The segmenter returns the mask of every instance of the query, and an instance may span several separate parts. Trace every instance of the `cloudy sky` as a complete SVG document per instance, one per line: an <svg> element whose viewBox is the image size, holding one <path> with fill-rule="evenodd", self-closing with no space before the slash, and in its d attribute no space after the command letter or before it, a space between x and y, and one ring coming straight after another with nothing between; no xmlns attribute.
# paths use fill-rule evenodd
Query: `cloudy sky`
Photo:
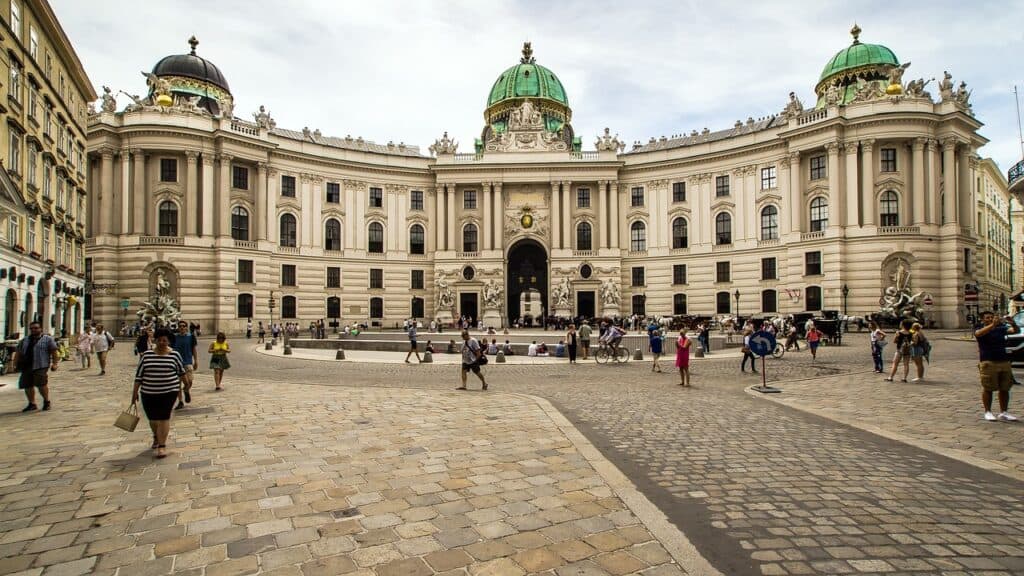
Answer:
<svg viewBox="0 0 1024 576"><path fill-rule="evenodd" d="M447 129L467 153L482 129L482 115L490 87L504 69L518 62L523 40L531 40L537 61L554 71L565 85L574 114L573 124L588 150L606 125L628 143L695 130L728 128L737 120L779 113L792 90L808 105L814 105L813 88L826 61L852 41L848 31L855 20L863 30L861 41L888 45L902 62L912 62L905 79L941 77L943 70L968 83L977 117L986 124L981 133L992 141L980 153L994 158L1004 171L1021 157L1013 85L1024 94L1024 29L1020 25L1024 0L903 2L895 1L740 2L654 1L407 1L339 2L327 0L177 0L169 2L50 0L95 85L144 94L143 70L149 70L163 56L188 52L187 39L194 34L201 41L197 52L222 68L236 100L235 115L247 117L263 103L282 127L320 129L325 135L362 137L382 143L390 141L428 146Z"/></svg>

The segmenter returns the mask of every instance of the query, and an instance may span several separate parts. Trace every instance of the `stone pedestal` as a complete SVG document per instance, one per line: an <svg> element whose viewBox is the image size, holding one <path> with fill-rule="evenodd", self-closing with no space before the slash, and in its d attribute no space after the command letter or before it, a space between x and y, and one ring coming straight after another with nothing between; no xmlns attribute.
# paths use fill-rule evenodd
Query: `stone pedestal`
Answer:
<svg viewBox="0 0 1024 576"><path fill-rule="evenodd" d="M613 318L620 315L620 310L618 304L614 305L602 305L602 314L604 317Z"/></svg>
<svg viewBox="0 0 1024 576"><path fill-rule="evenodd" d="M505 357L504 352L499 350L496 356L496 363L503 363L507 362Z"/></svg>
<svg viewBox="0 0 1024 576"><path fill-rule="evenodd" d="M438 323L442 325L446 328L450 328L454 320L451 311L447 310L441 310L436 313L436 319Z"/></svg>
<svg viewBox="0 0 1024 576"><path fill-rule="evenodd" d="M501 315L499 309L485 309L481 320L485 326L499 329L504 327Z"/></svg>
<svg viewBox="0 0 1024 576"><path fill-rule="evenodd" d="M421 363L433 363L432 354L430 351L425 351L422 358Z"/></svg>
<svg viewBox="0 0 1024 576"><path fill-rule="evenodd" d="M557 306L553 308L553 312L554 316L562 318L571 318L573 315L573 311L570 306L566 306L562 307Z"/></svg>

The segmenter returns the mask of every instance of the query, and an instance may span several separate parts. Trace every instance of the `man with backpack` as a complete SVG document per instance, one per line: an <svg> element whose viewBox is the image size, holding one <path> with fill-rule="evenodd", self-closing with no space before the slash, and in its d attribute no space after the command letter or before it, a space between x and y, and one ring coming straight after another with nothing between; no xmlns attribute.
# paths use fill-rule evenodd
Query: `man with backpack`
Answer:
<svg viewBox="0 0 1024 576"><path fill-rule="evenodd" d="M470 337L468 330L463 329L461 335L464 342L462 349L462 362L460 374L461 378L461 386L456 390L466 390L467 373L471 371L479 378L482 384L482 389L487 391L488 387L485 379L480 370L480 366L487 363L486 357L478 341L474 338Z"/></svg>
<svg viewBox="0 0 1024 576"><path fill-rule="evenodd" d="M108 351L114 348L115 340L111 333L107 332L102 324L98 324L95 331L92 336L92 346L93 350L97 355L101 370L100 375L105 375L106 364Z"/></svg>
<svg viewBox="0 0 1024 576"><path fill-rule="evenodd" d="M27 412L36 410L35 397L35 389L39 388L44 401L42 410L49 410L51 406L48 387L48 369L56 371L58 366L57 345L52 337L42 332L42 328L40 322L31 322L29 327L30 335L19 342L13 357L13 363L21 372L18 387L24 391L29 404L21 412Z"/></svg>

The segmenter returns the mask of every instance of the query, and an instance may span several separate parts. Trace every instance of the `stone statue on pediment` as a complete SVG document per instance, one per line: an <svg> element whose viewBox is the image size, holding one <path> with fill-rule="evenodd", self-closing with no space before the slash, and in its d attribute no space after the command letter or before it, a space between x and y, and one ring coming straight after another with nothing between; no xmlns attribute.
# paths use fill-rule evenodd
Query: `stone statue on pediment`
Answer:
<svg viewBox="0 0 1024 576"><path fill-rule="evenodd" d="M602 301L605 306L617 306L620 302L621 298L618 286L612 279L608 279L601 286L600 293Z"/></svg>
<svg viewBox="0 0 1024 576"><path fill-rule="evenodd" d="M789 94L789 101L783 110L781 114L786 119L797 117L802 113L804 109L802 103L795 93L791 91Z"/></svg>
<svg viewBox="0 0 1024 576"><path fill-rule="evenodd" d="M112 113L116 111L116 102L115 97L112 93L111 89L107 86L103 86L102 88L104 92L102 98L101 110L106 113Z"/></svg>
<svg viewBox="0 0 1024 576"><path fill-rule="evenodd" d="M930 93L924 90L925 86L933 80L933 79L926 80L922 78L916 80L912 80L905 85L904 93L907 97L914 98L925 98L930 99L931 97Z"/></svg>
<svg viewBox="0 0 1024 576"><path fill-rule="evenodd" d="M428 147L428 150L435 155L446 154L455 154L457 150L458 144L455 140L449 138L447 131L444 131L442 138L435 140L435 143Z"/></svg>
<svg viewBox="0 0 1024 576"><path fill-rule="evenodd" d="M261 128L269 130L275 128L276 123L266 109L264 105L260 105L258 112L254 113L253 114L256 124Z"/></svg>
<svg viewBox="0 0 1024 576"><path fill-rule="evenodd" d="M625 144L618 139L618 134L611 136L610 129L606 126L603 136L599 136L595 144L595 148L599 151L607 151L620 152L625 149Z"/></svg>
<svg viewBox="0 0 1024 576"><path fill-rule="evenodd" d="M942 102L947 102L953 100L953 92L954 86L951 75L948 71L944 71L944 77L939 83L940 98Z"/></svg>

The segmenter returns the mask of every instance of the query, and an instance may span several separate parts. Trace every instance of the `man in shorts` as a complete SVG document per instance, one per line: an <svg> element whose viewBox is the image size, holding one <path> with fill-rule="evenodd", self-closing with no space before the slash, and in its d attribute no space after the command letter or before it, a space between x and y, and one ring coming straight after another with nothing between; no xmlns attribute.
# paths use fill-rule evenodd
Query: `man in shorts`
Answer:
<svg viewBox="0 0 1024 576"><path fill-rule="evenodd" d="M176 409L183 409L186 403L191 403L190 391L193 381L193 372L198 366L197 339L195 335L190 333L188 322L178 321L178 331L172 343L172 349L178 352L181 357L185 373L182 379L183 387L179 394L179 399Z"/></svg>
<svg viewBox="0 0 1024 576"><path fill-rule="evenodd" d="M21 372L18 388L23 389L29 404L21 412L27 412L36 410L35 397L35 389L39 388L44 401L42 410L49 410L51 406L48 387L48 369L56 371L58 366L57 345L53 338L43 333L40 322L31 322L29 326L30 334L18 344L12 360L14 364Z"/></svg>
<svg viewBox="0 0 1024 576"><path fill-rule="evenodd" d="M98 324L92 336L92 349L97 355L101 370L100 375L105 375L108 351L114 347L114 338L107 332L102 324Z"/></svg>
<svg viewBox="0 0 1024 576"><path fill-rule="evenodd" d="M1019 419L1008 412L1009 394L1013 381L1010 359L1006 351L1006 333L1017 334L1018 328L1012 320L1007 323L1006 319L998 317L991 311L986 311L981 314L983 326L974 332L979 350L979 369L985 421L994 421L1015 422ZM992 412L993 393L998 393L1000 413L996 416Z"/></svg>
<svg viewBox="0 0 1024 576"><path fill-rule="evenodd" d="M582 354L582 359L584 360L588 359L589 354L590 340L592 329L588 322L583 322L578 331L579 345L580 343Z"/></svg>
<svg viewBox="0 0 1024 576"><path fill-rule="evenodd" d="M418 362L423 362L418 353L417 344L417 332L416 321L413 320L407 323L407 333L410 344L410 348L405 359L405 363L409 363L409 356L415 354Z"/></svg>
<svg viewBox="0 0 1024 576"><path fill-rule="evenodd" d="M482 354L482 348L476 339L470 337L468 330L463 329L461 335L464 342L462 349L462 362L460 374L461 378L461 386L456 390L466 390L467 373L471 371L479 378L482 384L482 389L487 390L488 386L481 372L479 361Z"/></svg>

